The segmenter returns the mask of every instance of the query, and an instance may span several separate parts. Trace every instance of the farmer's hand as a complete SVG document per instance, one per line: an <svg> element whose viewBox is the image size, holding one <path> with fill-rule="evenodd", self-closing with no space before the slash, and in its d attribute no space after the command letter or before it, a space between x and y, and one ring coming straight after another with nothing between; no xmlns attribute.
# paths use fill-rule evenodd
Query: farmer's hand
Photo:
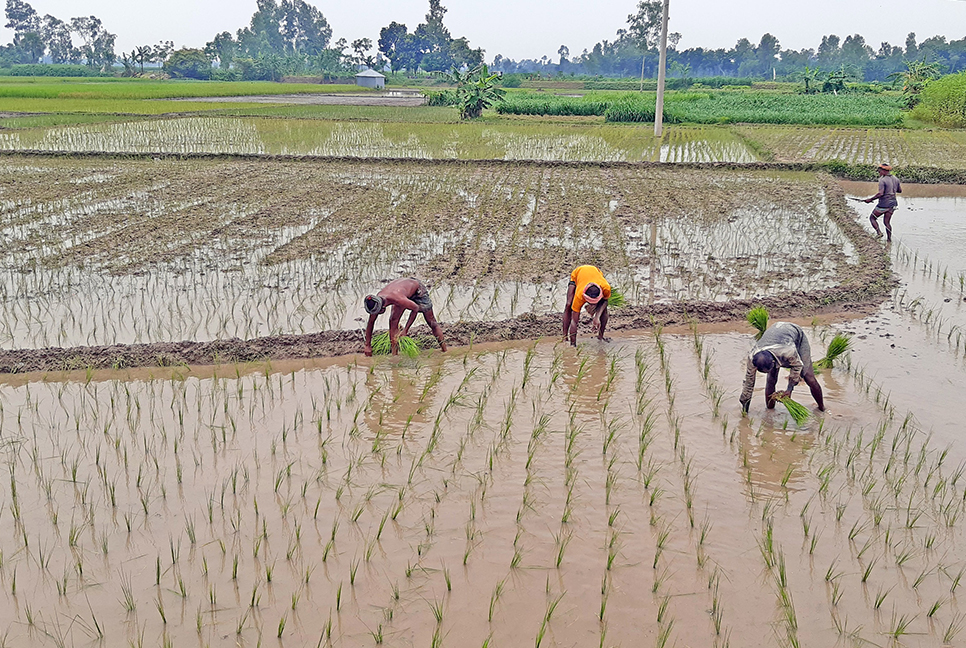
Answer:
<svg viewBox="0 0 966 648"><path fill-rule="evenodd" d="M742 410L743 414L748 412L750 407L751 399L746 399L748 400L739 400Z"/></svg>
<svg viewBox="0 0 966 648"><path fill-rule="evenodd" d="M870 199L866 199L862 201L865 203L871 203L872 201L871 197Z"/></svg>
<svg viewBox="0 0 966 648"><path fill-rule="evenodd" d="M371 345L364 345L364 355L368 357L372 357L372 350Z"/></svg>
<svg viewBox="0 0 966 648"><path fill-rule="evenodd" d="M600 328L600 318L596 316L595 316L592 321L592 332L598 332Z"/></svg>

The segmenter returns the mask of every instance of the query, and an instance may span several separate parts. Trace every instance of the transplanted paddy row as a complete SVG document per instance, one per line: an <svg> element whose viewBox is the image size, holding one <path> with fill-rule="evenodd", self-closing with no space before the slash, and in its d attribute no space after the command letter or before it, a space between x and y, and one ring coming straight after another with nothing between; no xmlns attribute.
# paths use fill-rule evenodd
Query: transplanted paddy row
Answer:
<svg viewBox="0 0 966 648"><path fill-rule="evenodd" d="M966 130L872 129L738 125L702 126L668 125L662 138L654 139L650 125L594 123L582 118L565 119L489 117L474 123L456 123L456 112L450 108L389 108L378 106L293 106L235 110L242 114L267 115L263 117L212 115L154 119L85 114L34 115L0 119L0 125L10 129L0 133L0 150L21 151L253 154L350 157L485 160L492 159L579 161L749 162L761 161L808 162L842 161L851 164L876 164L885 161L895 165L966 169Z"/></svg>
<svg viewBox="0 0 966 648"><path fill-rule="evenodd" d="M559 312L570 271L582 262L598 265L634 306L685 299L719 301L835 286L858 271L855 249L827 212L830 179L815 174L633 167L336 162L121 160L6 157L0 163L0 225L4 258L0 276L0 341L13 348L243 337L360 327L361 298L394 277L415 275L427 281L441 322L495 320L526 313Z"/></svg>
<svg viewBox="0 0 966 648"><path fill-rule="evenodd" d="M913 642L922 646L954 645L963 638L959 597L965 576L962 467L955 456L932 447L912 415L898 414L864 370L845 362L821 376L835 396L831 411L798 428L780 411L766 412L757 401L750 418L738 418L731 382L752 340L750 333L657 332L574 348L550 342L469 349L412 360L346 360L307 367L223 367L212 373L133 374L73 381L14 382L0 387L4 508L0 512L0 632L8 645L258 645L629 645L782 646ZM809 329L816 348L830 331Z"/></svg>

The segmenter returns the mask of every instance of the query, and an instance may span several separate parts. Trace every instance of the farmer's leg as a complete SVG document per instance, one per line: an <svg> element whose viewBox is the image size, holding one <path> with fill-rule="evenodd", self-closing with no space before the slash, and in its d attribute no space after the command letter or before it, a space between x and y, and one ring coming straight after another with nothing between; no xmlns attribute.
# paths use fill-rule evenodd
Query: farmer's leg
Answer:
<svg viewBox="0 0 966 648"><path fill-rule="evenodd" d="M391 351L392 355L398 355L399 347L399 323L403 314L406 309L397 305L393 305L389 321L389 334L391 346Z"/></svg>
<svg viewBox="0 0 966 648"><path fill-rule="evenodd" d="M870 216L870 222L875 231L877 232L877 236L882 236L882 232L880 229L878 224L876 211L872 211L874 212Z"/></svg>
<svg viewBox="0 0 966 648"><path fill-rule="evenodd" d="M824 402L822 389L815 376L810 350L810 345L803 331L797 347L798 352L803 364L803 368L801 373L801 377L808 386L814 399L820 410L824 411Z"/></svg>
<svg viewBox="0 0 966 648"><path fill-rule="evenodd" d="M600 325L598 337L601 341L605 339L604 334L607 323L609 318L608 307L607 303L604 300L602 308L603 309L600 318Z"/></svg>
<svg viewBox="0 0 966 648"><path fill-rule="evenodd" d="M810 369L806 371L804 369L802 373L802 378L808 386L814 399L818 406L819 410L825 411L823 394L821 386L814 375L814 371Z"/></svg>
<svg viewBox="0 0 966 648"><path fill-rule="evenodd" d="M424 318L440 345L442 351L447 351L447 346L445 343L440 325L436 319L432 309L430 309L424 312Z"/></svg>
<svg viewBox="0 0 966 648"><path fill-rule="evenodd" d="M777 364L768 373L765 388L765 393L766 407L772 410L775 406L775 402L771 397L775 392L778 379L779 368Z"/></svg>
<svg viewBox="0 0 966 648"><path fill-rule="evenodd" d="M887 240L891 242L892 236L891 220L894 210L890 210L884 214L883 219L883 223L885 228Z"/></svg>
<svg viewBox="0 0 966 648"><path fill-rule="evenodd" d="M417 317L418 313L417 311L413 310L410 315L406 324L402 332L402 336L404 337L409 335L409 331L411 327L415 321Z"/></svg>

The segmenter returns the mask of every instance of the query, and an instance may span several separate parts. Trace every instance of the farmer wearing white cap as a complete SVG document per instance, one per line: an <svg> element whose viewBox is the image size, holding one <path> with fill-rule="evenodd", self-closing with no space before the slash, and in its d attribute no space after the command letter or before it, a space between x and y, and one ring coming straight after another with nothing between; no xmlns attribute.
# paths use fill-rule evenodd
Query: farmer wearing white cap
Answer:
<svg viewBox="0 0 966 648"><path fill-rule="evenodd" d="M447 350L440 326L435 317L432 304L426 286L416 278L399 278L390 282L375 295L367 295L364 299L364 306L369 316L365 334L364 352L367 357L372 355L371 341L375 322L379 315L385 312L387 306L392 306L389 322L389 334L392 354L397 356L399 348L399 323L406 310L412 311L402 333L403 338L407 335L418 314L422 313L426 322L439 342L442 352Z"/></svg>
<svg viewBox="0 0 966 648"><path fill-rule="evenodd" d="M881 237L882 233L877 222L878 217L882 216L888 242L891 241L892 232L891 223L891 218L898 204L896 194L902 192L900 181L890 174L892 167L884 163L879 165L878 170L880 176L878 186L878 193L863 202L868 203L879 200L870 217L870 222L877 233L877 237Z"/></svg>
<svg viewBox="0 0 966 648"><path fill-rule="evenodd" d="M584 265L576 268L571 274L563 318L563 335L565 340L569 337L571 345L575 346L580 314L584 307L592 317L592 329L597 332L599 340L605 340L604 333L608 319L608 300L611 294L611 287L599 269L591 265Z"/></svg>

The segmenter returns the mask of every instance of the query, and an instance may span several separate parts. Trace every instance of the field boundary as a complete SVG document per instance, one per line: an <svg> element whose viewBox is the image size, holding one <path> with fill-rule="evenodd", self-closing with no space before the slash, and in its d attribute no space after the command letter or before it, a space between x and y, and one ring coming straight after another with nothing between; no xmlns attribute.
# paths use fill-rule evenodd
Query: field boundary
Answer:
<svg viewBox="0 0 966 648"><path fill-rule="evenodd" d="M518 166L523 165L547 168L674 168L712 170L741 170L823 172L842 179L874 182L878 177L875 164L853 164L835 160L822 162L677 162L643 161L570 161L514 159L460 159L292 155L245 153L207 153L59 151L23 149L19 150L0 150L0 157L44 157L61 159L174 160L231 160L276 162L412 164L416 162L426 165L443 166L465 166L469 165ZM955 169L911 165L894 167L893 174L905 181L926 184L966 184L966 169Z"/></svg>
<svg viewBox="0 0 966 648"><path fill-rule="evenodd" d="M685 301L614 310L608 326L613 330L637 330L692 321L705 323L743 320L748 310L755 305L767 306L773 317L794 317L811 316L823 311L861 311L881 302L897 283L892 273L890 258L882 244L867 233L848 206L843 190L831 175L821 177L829 216L855 248L859 262L847 267L837 286L812 292L788 291L760 299L742 299L725 302ZM363 352L363 331L359 329L326 331L310 334L269 336L245 340L235 338L205 342L188 341L106 346L8 350L0 350L0 373L48 372L84 369L113 369L246 363L258 361L340 356ZM526 314L503 321L443 323L445 337L452 346L465 346L473 343L545 338L561 336L561 315L555 313L541 316ZM699 168L749 168L742 165L686 165ZM414 334L432 341L424 324L412 330ZM790 168L760 165L752 168Z"/></svg>

